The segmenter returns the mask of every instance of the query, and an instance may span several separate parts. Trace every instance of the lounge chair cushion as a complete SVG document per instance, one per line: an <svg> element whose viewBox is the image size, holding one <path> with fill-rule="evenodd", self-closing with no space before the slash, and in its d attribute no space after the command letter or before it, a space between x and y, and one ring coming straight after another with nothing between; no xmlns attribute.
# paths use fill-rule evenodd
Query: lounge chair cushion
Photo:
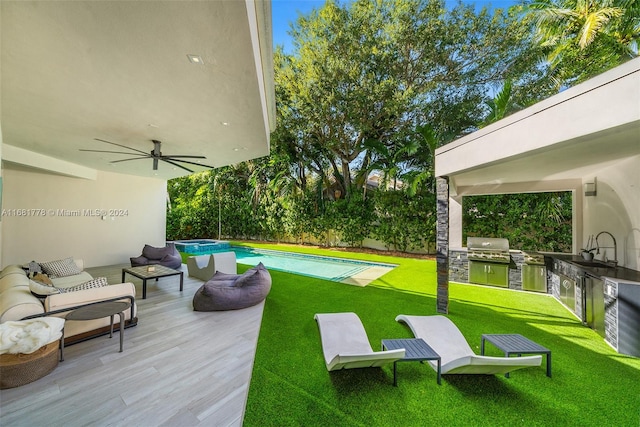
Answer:
<svg viewBox="0 0 640 427"><path fill-rule="evenodd" d="M365 330L358 316L354 313L326 313L324 314L316 314L315 318L318 324L326 367L328 371L356 368L377 367L396 361L404 357L405 353L404 349L374 352L370 344Z"/></svg>
<svg viewBox="0 0 640 427"><path fill-rule="evenodd" d="M540 366L542 359L541 355L514 358L506 357L495 357L476 355L458 328L449 318L442 316L420 316L398 315L396 320L407 324L416 338L421 338L441 356L441 374L504 374L519 369L532 366ZM437 370L437 362L429 361L430 365Z"/></svg>

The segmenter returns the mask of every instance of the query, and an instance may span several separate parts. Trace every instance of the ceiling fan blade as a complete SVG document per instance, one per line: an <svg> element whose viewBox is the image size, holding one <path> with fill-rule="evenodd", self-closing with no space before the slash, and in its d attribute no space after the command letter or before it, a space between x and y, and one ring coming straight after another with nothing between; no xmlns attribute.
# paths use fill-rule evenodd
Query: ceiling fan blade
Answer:
<svg viewBox="0 0 640 427"><path fill-rule="evenodd" d="M206 159L206 157L205 156L185 155L163 155L160 157L166 158L170 158L168 159L175 158L195 158Z"/></svg>
<svg viewBox="0 0 640 427"><path fill-rule="evenodd" d="M171 159L174 160L177 162L185 163L208 168L214 169L217 167L207 165L200 163L188 161L187 160ZM166 158L161 159L167 161Z"/></svg>
<svg viewBox="0 0 640 427"><path fill-rule="evenodd" d="M95 138L93 139L99 141L103 142L117 146L124 148L141 153L146 155L147 153L143 151L133 148L123 145L115 143L101 139L97 138Z"/></svg>
<svg viewBox="0 0 640 427"><path fill-rule="evenodd" d="M109 163L116 163L123 162L127 161L136 160L147 158L151 158L151 156L149 155L143 155L145 156L140 155L139 157L123 159L119 160L112 161Z"/></svg>
<svg viewBox="0 0 640 427"><path fill-rule="evenodd" d="M79 149L79 151L90 152L108 153L121 154L132 155L132 153L128 152L111 151L101 150L80 149Z"/></svg>
<svg viewBox="0 0 640 427"><path fill-rule="evenodd" d="M166 158L161 158L160 160L164 161L172 165L183 169L191 173L195 172L194 171L172 161ZM154 161L157 161L159 159L154 159Z"/></svg>

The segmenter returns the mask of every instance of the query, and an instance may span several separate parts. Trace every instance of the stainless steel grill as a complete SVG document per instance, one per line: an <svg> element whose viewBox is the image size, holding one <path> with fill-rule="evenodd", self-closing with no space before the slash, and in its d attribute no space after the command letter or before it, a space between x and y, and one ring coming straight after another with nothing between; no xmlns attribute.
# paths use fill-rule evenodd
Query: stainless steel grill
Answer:
<svg viewBox="0 0 640 427"><path fill-rule="evenodd" d="M497 238L467 237L467 255L469 262L469 282L474 283L504 287L508 287L509 281L508 277L511 258L509 252L509 243L507 239Z"/></svg>

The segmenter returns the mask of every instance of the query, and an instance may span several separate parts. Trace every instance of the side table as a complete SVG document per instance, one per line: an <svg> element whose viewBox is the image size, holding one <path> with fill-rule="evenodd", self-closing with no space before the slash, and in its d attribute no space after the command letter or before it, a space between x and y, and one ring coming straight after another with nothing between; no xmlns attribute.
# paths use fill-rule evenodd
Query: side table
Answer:
<svg viewBox="0 0 640 427"><path fill-rule="evenodd" d="M506 357L513 355L519 356L523 354L542 354L546 355L546 375L551 378L551 351L548 349L519 334L483 334L481 338L481 355L484 355L485 344L485 340L490 342L499 349L503 351ZM509 372L504 376L509 378Z"/></svg>
<svg viewBox="0 0 640 427"><path fill-rule="evenodd" d="M113 335L114 316L118 313L120 324L120 352L123 352L124 332L125 327L124 323L125 319L124 312L132 305L128 302L123 302L117 301L115 302L100 302L78 308L72 311L65 316L66 320L82 321L100 319L109 316L110 318L110 339ZM64 328L60 348L60 360L64 361Z"/></svg>
<svg viewBox="0 0 640 427"><path fill-rule="evenodd" d="M411 339L388 339L382 340L382 351L386 350L405 349L405 357L395 362L394 363L394 386L397 386L397 362L410 361L421 361L428 360L437 362L437 383L441 385L441 358L423 339L417 338L413 338Z"/></svg>

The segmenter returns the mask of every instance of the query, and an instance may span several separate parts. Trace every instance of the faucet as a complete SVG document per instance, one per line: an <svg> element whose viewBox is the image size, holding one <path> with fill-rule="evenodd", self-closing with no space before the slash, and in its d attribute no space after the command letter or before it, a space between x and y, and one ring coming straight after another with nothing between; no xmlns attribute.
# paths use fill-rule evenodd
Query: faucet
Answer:
<svg viewBox="0 0 640 427"><path fill-rule="evenodd" d="M608 234L611 238L613 242L613 247L604 247L604 246L601 248L613 248L614 250L614 260L610 261L606 259L606 254L605 252L603 261L606 263L612 263L614 267L616 267L618 262L617 259L617 243L615 238L611 233L606 231L602 231L596 235L595 241L597 250L595 254L599 254L601 246L600 246L598 241L598 237L603 234Z"/></svg>

